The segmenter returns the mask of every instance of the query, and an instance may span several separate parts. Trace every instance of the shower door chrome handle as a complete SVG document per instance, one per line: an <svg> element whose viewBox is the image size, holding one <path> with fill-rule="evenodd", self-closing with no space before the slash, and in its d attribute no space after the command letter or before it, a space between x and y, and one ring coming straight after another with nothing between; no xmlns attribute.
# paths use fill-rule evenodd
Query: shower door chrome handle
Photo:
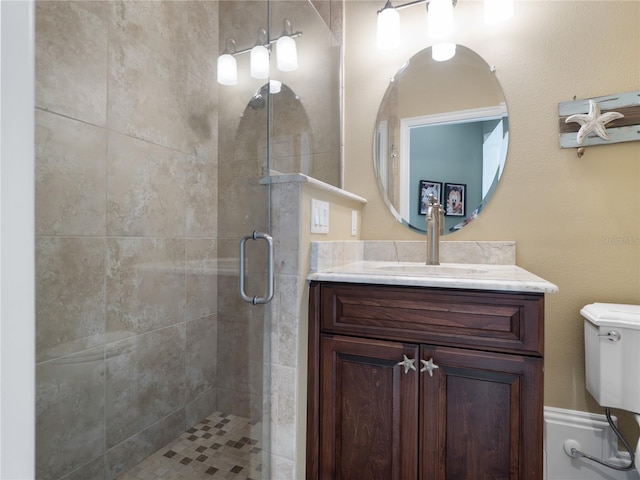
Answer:
<svg viewBox="0 0 640 480"><path fill-rule="evenodd" d="M241 298L245 301L254 305L259 304L266 304L273 298L274 292L274 279L273 256L273 240L271 236L265 233L254 231L251 235L246 235L242 238L240 243L239 264L239 291ZM267 245L268 257L267 274L268 288L267 295L263 297L255 296L248 296L245 291L245 250L246 242L251 239L256 240L261 239L266 241Z"/></svg>

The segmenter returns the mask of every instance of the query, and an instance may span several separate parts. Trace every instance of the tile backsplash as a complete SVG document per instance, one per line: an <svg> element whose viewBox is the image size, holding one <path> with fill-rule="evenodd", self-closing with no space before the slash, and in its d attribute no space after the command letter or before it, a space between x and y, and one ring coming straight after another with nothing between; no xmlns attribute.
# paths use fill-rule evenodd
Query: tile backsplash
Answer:
<svg viewBox="0 0 640 480"><path fill-rule="evenodd" d="M426 262L426 242L420 241L329 241L327 242L312 242L311 247L310 271L319 271L346 264L362 261L417 262ZM516 257L516 246L514 241L442 241L440 245L440 263L492 264L507 265L514 265Z"/></svg>

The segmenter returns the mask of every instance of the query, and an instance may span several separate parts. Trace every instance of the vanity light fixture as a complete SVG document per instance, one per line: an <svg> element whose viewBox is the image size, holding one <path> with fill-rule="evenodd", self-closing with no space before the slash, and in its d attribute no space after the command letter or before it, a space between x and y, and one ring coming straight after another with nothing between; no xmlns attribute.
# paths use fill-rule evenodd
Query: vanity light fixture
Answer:
<svg viewBox="0 0 640 480"><path fill-rule="evenodd" d="M458 0L416 0L395 6L391 2L391 0L387 0L383 8L377 11L377 47L382 50L390 50L398 46L400 42L400 24L398 10L419 4L426 4L428 13L428 32L431 37L440 40L449 37L453 29L453 10ZM484 0L485 21L490 24L495 24L506 20L513 15L513 0ZM438 44L434 45L434 60L443 61L452 57L455 53L455 47L452 54L451 46L447 42L446 46ZM440 54L436 59L436 50L439 50ZM446 58L445 51L451 56Z"/></svg>
<svg viewBox="0 0 640 480"><path fill-rule="evenodd" d="M258 40L250 52L250 76L257 79L264 79L269 77L270 58L269 51L265 45L269 43L266 40L266 32L263 28L258 31Z"/></svg>
<svg viewBox="0 0 640 480"><path fill-rule="evenodd" d="M380 50L391 50L399 46L400 42L400 20L398 10L420 4L426 4L428 13L428 30L430 35L434 38L441 39L449 35L453 29L453 8L456 4L458 0L416 0L393 7L391 0L387 0L385 6L377 12L377 45Z"/></svg>
<svg viewBox="0 0 640 480"><path fill-rule="evenodd" d="M442 62L450 59L455 56L456 48L456 44L451 42L443 42L432 45L432 57L434 61Z"/></svg>
<svg viewBox="0 0 640 480"><path fill-rule="evenodd" d="M237 61L233 55L235 52L235 41L232 39L227 39L226 47L222 55L219 56L217 62L217 83L224 85L236 85L238 80L237 73Z"/></svg>
<svg viewBox="0 0 640 480"><path fill-rule="evenodd" d="M391 5L391 0L387 0L386 4L382 9L378 11L377 26L377 47L382 50L391 50L395 48L399 45L400 35L400 20L398 10Z"/></svg>
<svg viewBox="0 0 640 480"><path fill-rule="evenodd" d="M431 37L437 39L441 39L449 35L453 32L453 4L452 0L430 0L427 4L428 18L428 32Z"/></svg>
<svg viewBox="0 0 640 480"><path fill-rule="evenodd" d="M301 36L303 31L291 32L291 23L288 19L284 19L285 28L281 36L269 41L265 29L258 30L258 40L253 47L237 50L233 39L227 39L225 51L218 57L217 82L222 85L234 85L238 84L237 71L237 63L234 57L240 54L250 52L250 74L253 78L262 79L268 78L270 74L270 60L271 44L276 43L276 63L279 71L292 71L298 68L297 53L297 47L294 38Z"/></svg>
<svg viewBox="0 0 640 480"><path fill-rule="evenodd" d="M427 3L428 17L428 31L431 37L435 39L441 40L440 42L433 45L432 52L432 57L434 61L442 62L451 59L455 54L456 48L456 44L452 42L446 42L442 40L450 36L453 31L453 11L454 3L450 0L432 0Z"/></svg>
<svg viewBox="0 0 640 480"><path fill-rule="evenodd" d="M287 72L296 70L298 68L297 49L296 43L294 39L291 35L291 24L290 20L285 18L283 22L284 28L281 36L276 40L276 58L278 70Z"/></svg>
<svg viewBox="0 0 640 480"><path fill-rule="evenodd" d="M281 92L282 84L283 83L277 80L270 80L269 83L269 93L272 94L277 94Z"/></svg>

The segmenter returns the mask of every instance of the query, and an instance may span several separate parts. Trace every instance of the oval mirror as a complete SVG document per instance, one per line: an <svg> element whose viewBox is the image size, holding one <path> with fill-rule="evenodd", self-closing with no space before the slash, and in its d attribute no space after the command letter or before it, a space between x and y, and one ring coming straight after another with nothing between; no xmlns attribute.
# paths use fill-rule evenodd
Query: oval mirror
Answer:
<svg viewBox="0 0 640 480"><path fill-rule="evenodd" d="M397 220L414 230L421 232L426 231L425 204L429 193L433 193L445 209L445 234L458 230L476 218L493 193L502 173L506 159L508 142L508 118L505 99L501 88L490 66L478 55L467 47L457 45L455 57L443 62L432 60L432 47L422 50L405 63L391 80L378 111L374 134L374 166L379 187L386 203Z"/></svg>

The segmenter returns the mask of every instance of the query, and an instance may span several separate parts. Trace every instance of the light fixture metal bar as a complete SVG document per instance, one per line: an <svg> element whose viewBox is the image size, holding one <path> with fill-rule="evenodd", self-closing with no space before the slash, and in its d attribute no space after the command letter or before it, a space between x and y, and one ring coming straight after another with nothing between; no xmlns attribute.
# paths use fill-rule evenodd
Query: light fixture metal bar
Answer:
<svg viewBox="0 0 640 480"><path fill-rule="evenodd" d="M413 0L415 1L408 2L397 6L393 6L390 1L387 1L387 2L383 8L377 11L379 15L384 9L388 8L392 8L396 10L398 10L409 7L415 5L426 3L429 3L430 0Z"/></svg>
<svg viewBox="0 0 640 480"><path fill-rule="evenodd" d="M421 4L428 3L431 1L429 0L415 0L410 2L409 2L395 6L395 9L398 10L406 8L412 6Z"/></svg>
<svg viewBox="0 0 640 480"><path fill-rule="evenodd" d="M284 36L288 36L294 38L296 38L304 34L303 33L302 31L297 31L289 35L282 35L269 41L266 45L264 46L269 45L269 46L274 43L280 38ZM254 46L239 50L238 50L232 53L232 55L237 55L245 53L250 52L253 47ZM428 1L426 0L419 0L422 1Z"/></svg>
<svg viewBox="0 0 640 480"><path fill-rule="evenodd" d="M409 2L395 6L392 6L393 9L399 10L416 5L422 4L426 4L430 3L431 0L415 0L410 2ZM452 0L452 3L454 7L456 6L457 2L457 0ZM378 15L385 7L386 9L386 4L384 8L377 11Z"/></svg>

